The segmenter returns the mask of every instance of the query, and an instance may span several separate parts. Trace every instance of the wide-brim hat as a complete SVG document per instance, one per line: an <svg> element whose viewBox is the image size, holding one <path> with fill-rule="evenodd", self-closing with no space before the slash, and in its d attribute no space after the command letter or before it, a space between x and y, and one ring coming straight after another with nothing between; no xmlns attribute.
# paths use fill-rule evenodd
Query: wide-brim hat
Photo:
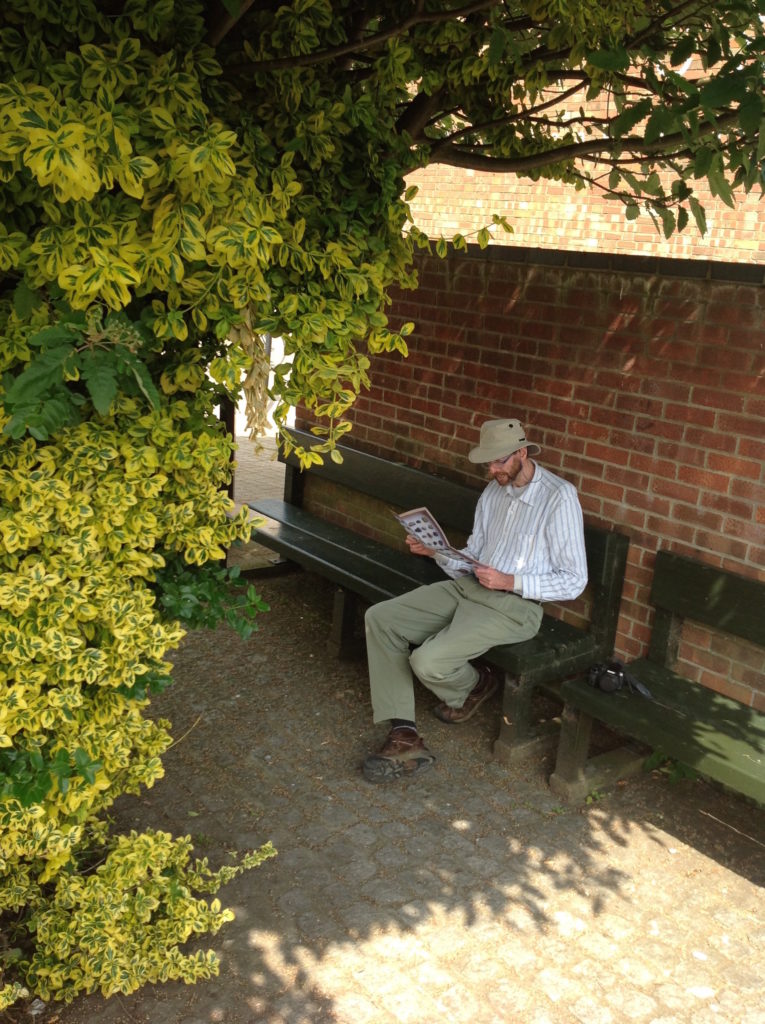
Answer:
<svg viewBox="0 0 765 1024"><path fill-rule="evenodd" d="M527 440L523 426L518 420L512 419L486 421L481 428L479 445L471 450L468 456L470 462L477 463L487 463L508 457L523 448L527 449L530 456L539 454L541 450L540 446Z"/></svg>

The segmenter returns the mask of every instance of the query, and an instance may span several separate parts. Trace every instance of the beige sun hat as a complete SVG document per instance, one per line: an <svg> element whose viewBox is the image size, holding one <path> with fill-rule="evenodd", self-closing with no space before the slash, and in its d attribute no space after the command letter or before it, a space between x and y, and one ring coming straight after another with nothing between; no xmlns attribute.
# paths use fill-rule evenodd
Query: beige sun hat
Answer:
<svg viewBox="0 0 765 1024"><path fill-rule="evenodd" d="M470 462L477 463L487 463L507 457L521 449L526 447L530 456L539 454L541 449L537 444L527 441L524 428L518 420L511 419L485 421L481 428L479 445L471 450L468 456Z"/></svg>

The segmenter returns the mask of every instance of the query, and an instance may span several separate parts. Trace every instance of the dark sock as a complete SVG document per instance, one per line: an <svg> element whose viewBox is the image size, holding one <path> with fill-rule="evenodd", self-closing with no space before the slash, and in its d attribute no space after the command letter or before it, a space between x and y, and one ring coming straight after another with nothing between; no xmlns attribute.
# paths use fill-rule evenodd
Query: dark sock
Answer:
<svg viewBox="0 0 765 1024"><path fill-rule="evenodd" d="M417 733L416 725L414 721L399 719L395 718L391 720L391 728L405 728Z"/></svg>

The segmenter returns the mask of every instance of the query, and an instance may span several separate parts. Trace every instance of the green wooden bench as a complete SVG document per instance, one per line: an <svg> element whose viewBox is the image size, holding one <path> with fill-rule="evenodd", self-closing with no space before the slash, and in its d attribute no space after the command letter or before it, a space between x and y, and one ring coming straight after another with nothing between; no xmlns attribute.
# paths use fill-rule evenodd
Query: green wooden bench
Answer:
<svg viewBox="0 0 765 1024"><path fill-rule="evenodd" d="M319 480L384 503L395 511L426 505L446 530L466 536L470 532L479 491L446 479L340 445L343 461L339 465L326 457L324 464L302 472L293 453L285 459L285 499L264 499L247 504L265 520L254 528L253 539L279 552L284 558L337 583L329 645L337 655L352 647L356 633L358 599L371 603L399 595L417 586L447 578L432 560L415 557L405 550L400 550L316 514L306 493L306 482ZM500 733L494 745L494 756L505 761L525 756L541 742L549 741L548 730L538 730L532 716L532 694L537 686L554 687L571 674L585 672L591 664L612 654L629 539L619 533L586 525L585 538L590 582L588 588L589 621L576 626L546 614L537 637L519 644L495 647L485 657L506 673ZM306 447L315 439L307 432L293 431L296 441ZM393 537L403 536L402 529L388 513ZM342 499L337 497L334 511L342 516Z"/></svg>
<svg viewBox="0 0 765 1024"><path fill-rule="evenodd" d="M647 656L627 665L627 670L650 689L653 701L625 688L609 695L579 679L565 682L560 690L565 702L556 767L549 783L554 792L573 802L643 767L646 755L626 747L589 758L591 728L593 719L761 803L765 803L765 715L674 672L683 622L687 619L765 647L765 584L746 578L662 550L657 554L651 592L655 615Z"/></svg>

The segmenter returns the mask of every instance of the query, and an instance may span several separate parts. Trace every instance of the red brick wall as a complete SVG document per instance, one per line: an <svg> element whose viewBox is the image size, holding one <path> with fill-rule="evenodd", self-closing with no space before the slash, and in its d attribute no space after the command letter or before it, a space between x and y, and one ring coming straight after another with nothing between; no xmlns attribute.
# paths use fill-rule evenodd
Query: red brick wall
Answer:
<svg viewBox="0 0 765 1024"><path fill-rule="evenodd" d="M517 415L543 447L542 463L577 485L587 521L628 532L631 544L616 650L628 659L644 654L652 621L648 598L654 554L660 546L765 581L765 292L762 268L490 248L443 261L425 255L419 259L420 289L394 296L395 318L417 322L408 360L393 355L372 361L372 389L359 399L353 411L353 445L480 486L483 477L465 458L484 419ZM682 650L686 673L751 705L765 709L765 657L760 649L688 628Z"/></svg>
<svg viewBox="0 0 765 1024"><path fill-rule="evenodd" d="M500 175L434 165L407 176L407 183L421 189L409 206L417 226L435 239L442 234L448 239L460 231L475 243L475 232L491 223L492 214L505 215L514 232L510 235L500 228L492 230L493 244L514 247L532 246L555 250L649 255L663 257L765 264L765 218L761 191L738 196L733 210L709 194L702 181L692 183L705 209L708 229L702 237L692 217L685 230L665 239L646 212L634 221L626 221L622 204L602 197L596 190L578 192L570 186L551 181L535 182L512 175Z"/></svg>

